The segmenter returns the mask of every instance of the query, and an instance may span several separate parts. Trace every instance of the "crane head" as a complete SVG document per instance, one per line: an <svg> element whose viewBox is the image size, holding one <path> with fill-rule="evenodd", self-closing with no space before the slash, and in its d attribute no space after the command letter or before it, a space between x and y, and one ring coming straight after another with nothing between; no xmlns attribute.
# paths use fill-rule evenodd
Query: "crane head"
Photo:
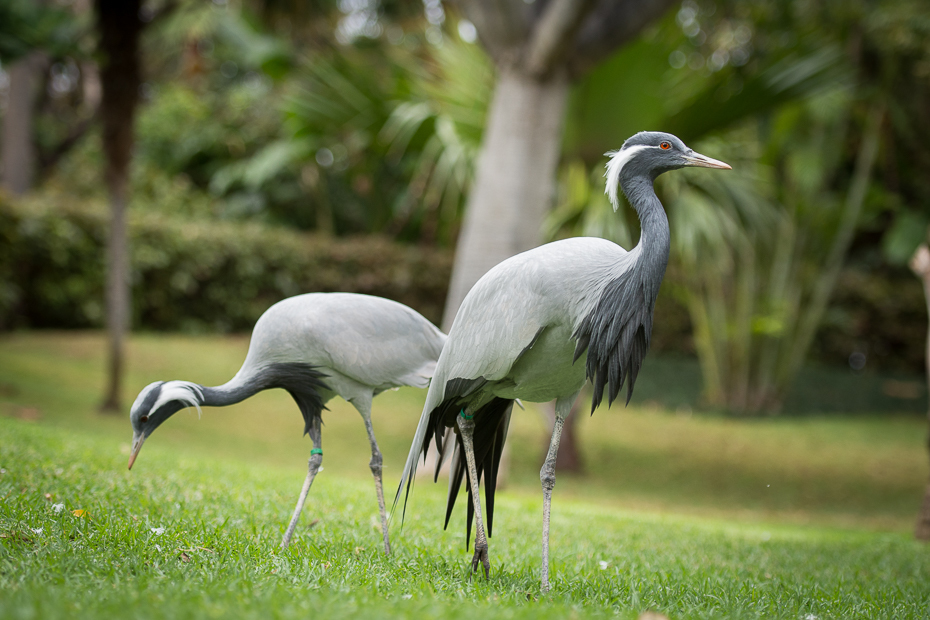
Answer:
<svg viewBox="0 0 930 620"><path fill-rule="evenodd" d="M172 381L168 382L158 381L147 386L139 393L130 410L130 420L133 430L133 441L127 468L131 469L144 442L155 429L175 413L187 407L196 407L199 413L202 395L200 387L192 383L181 381Z"/></svg>
<svg viewBox="0 0 930 620"><path fill-rule="evenodd" d="M606 166L607 170L605 174L607 180L605 192L609 197L616 211L618 207L618 189L622 180L636 176L642 176L653 180L659 175L665 172L685 167L701 167L721 169L731 169L730 165L695 152L674 135L662 132L644 132L636 134L625 141L621 149L606 153L610 158Z"/></svg>

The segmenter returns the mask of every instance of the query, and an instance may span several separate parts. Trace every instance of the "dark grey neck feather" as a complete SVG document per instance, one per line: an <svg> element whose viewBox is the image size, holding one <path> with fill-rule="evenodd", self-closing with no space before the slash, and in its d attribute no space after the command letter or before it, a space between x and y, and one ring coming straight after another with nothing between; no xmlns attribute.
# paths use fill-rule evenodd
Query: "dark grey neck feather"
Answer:
<svg viewBox="0 0 930 620"><path fill-rule="evenodd" d="M201 386L202 400L201 405L206 406L226 406L235 404L240 402L267 388L261 386L261 382L256 380L254 377L240 386L226 387L230 384L214 387L209 387Z"/></svg>
<svg viewBox="0 0 930 620"><path fill-rule="evenodd" d="M644 285L655 288L652 295L653 305L666 269L670 250L670 231L666 213L654 190L654 179L641 174L634 176L621 178L621 188L638 215L641 223L641 235L639 243L641 254L634 270L640 272Z"/></svg>
<svg viewBox="0 0 930 620"><path fill-rule="evenodd" d="M320 418L322 410L326 409L322 393L331 391L324 379L327 375L311 365L296 362L271 363L259 368L241 380L234 379L223 386L202 388L203 399L202 405L213 406L225 406L240 402L263 390L274 388L281 388L289 392L298 405L305 420L305 433L308 433L316 418Z"/></svg>
<svg viewBox="0 0 930 620"><path fill-rule="evenodd" d="M586 369L587 375L594 385L592 412L602 401L605 386L609 386L607 403L611 404L627 381L627 404L631 398L635 380L649 347L655 302L668 263L670 238L667 216L653 188L653 176L633 169L621 175L621 187L639 216L642 231L638 246L639 254L636 263L616 278L606 284L600 297L594 308L582 321L574 335L576 339L575 360L588 350Z"/></svg>

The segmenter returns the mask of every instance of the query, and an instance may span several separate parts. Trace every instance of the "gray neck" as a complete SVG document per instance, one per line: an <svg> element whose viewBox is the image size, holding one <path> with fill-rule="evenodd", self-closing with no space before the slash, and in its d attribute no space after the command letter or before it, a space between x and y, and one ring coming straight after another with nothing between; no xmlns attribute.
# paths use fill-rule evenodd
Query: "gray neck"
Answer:
<svg viewBox="0 0 930 620"><path fill-rule="evenodd" d="M238 403L252 396L260 390L259 386L255 382L242 384L238 382L235 379L223 385L215 387L202 387L203 398L201 404L205 406L226 406Z"/></svg>
<svg viewBox="0 0 930 620"><path fill-rule="evenodd" d="M638 215L641 225L641 236L637 246L641 251L638 263L643 282L654 301L667 266L670 248L670 232L666 213L654 190L653 179L645 175L639 174L621 178L621 188Z"/></svg>

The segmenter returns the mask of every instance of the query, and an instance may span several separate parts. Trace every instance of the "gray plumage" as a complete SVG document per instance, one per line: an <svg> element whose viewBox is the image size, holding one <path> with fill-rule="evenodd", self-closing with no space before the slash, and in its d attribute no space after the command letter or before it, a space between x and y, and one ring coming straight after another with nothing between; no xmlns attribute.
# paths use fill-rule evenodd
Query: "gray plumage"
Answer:
<svg viewBox="0 0 930 620"><path fill-rule="evenodd" d="M587 378L595 384L592 411L601 401L605 388L611 404L626 382L628 400L649 345L655 301L668 262L669 233L667 216L653 189L653 180L662 172L686 166L730 168L725 164L695 153L673 135L656 132L642 132L628 139L620 150L609 154L606 192L617 209L617 187L621 187L639 216L642 231L639 243L630 251L601 238L576 238L550 243L510 258L487 272L466 296L456 316L433 379L395 501L409 492L420 456L434 440L443 460L452 453L446 525L463 476L468 477L468 538L474 511L477 529L473 571L480 561L488 574L487 550L477 484L484 473L489 535L491 530L496 473L514 399L541 402L556 400L556 420L548 456L541 472L544 496L543 590L548 589L548 542L549 502L555 479L554 464L563 421ZM457 438L451 442L453 428Z"/></svg>
<svg viewBox="0 0 930 620"><path fill-rule="evenodd" d="M272 306L258 320L253 331L246 359L237 374L223 386L207 387L185 381L155 382L143 389L132 406L130 416L134 434L129 464L131 468L145 440L160 424L185 407L224 406L237 403L265 389L280 388L287 390L295 400L304 418L304 431L314 443L307 479L282 545L289 543L308 491L322 461L321 434L321 414L327 401L337 395L351 403L362 416L368 431L372 452L371 468L375 479L382 521L385 550L390 551L381 480L381 457L371 423L372 398L386 389L403 386L427 387L446 338L444 334L418 313L402 304L378 297L346 293L312 293L288 298Z"/></svg>

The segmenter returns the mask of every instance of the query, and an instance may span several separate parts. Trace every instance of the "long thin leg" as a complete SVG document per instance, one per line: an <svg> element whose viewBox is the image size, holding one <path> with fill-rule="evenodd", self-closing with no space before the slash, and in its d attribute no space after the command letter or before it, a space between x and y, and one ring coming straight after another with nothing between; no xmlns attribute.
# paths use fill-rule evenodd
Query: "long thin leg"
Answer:
<svg viewBox="0 0 930 620"><path fill-rule="evenodd" d="M483 565L486 578L489 578L490 565L488 554L488 545L483 522L476 463L474 453L473 434L475 426L474 420L463 410L456 420L461 435L466 457L468 472L475 512L476 528L475 550L471 566L472 572L476 572L479 562Z"/></svg>
<svg viewBox="0 0 930 620"><path fill-rule="evenodd" d="M371 420L371 395L366 398L359 398L353 399L352 403L362 416L367 430L372 455L370 463L370 468L374 477L382 528L385 553L390 554L389 536L382 482L382 455L378 447Z"/></svg>
<svg viewBox="0 0 930 620"><path fill-rule="evenodd" d="M564 421L570 412L573 404L578 395L577 392L569 397L557 399L555 410L555 419L549 449L544 463L540 472L540 479L544 495L543 516L542 544L541 589L546 593L549 589L549 540L551 497L555 482L555 465Z"/></svg>
<svg viewBox="0 0 930 620"><path fill-rule="evenodd" d="M311 451L311 456L308 463L308 473L299 496L292 518L284 535L281 545L282 549L286 548L290 542L297 525L304 504L312 484L322 464L322 453L320 421L318 417L311 426L309 434L313 443L314 447Z"/></svg>

